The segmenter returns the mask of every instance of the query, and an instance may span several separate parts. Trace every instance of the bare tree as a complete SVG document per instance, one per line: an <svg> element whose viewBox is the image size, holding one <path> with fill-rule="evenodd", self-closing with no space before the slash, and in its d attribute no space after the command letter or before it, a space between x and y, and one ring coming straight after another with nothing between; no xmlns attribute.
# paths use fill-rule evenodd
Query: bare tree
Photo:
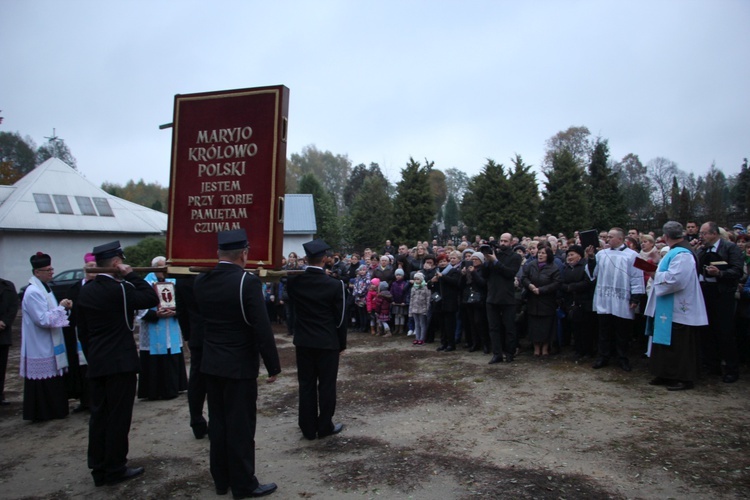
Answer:
<svg viewBox="0 0 750 500"><path fill-rule="evenodd" d="M664 157L658 157L649 161L647 165L648 176L652 184L652 189L654 193L654 203L657 209L662 212L667 212L670 202L673 179L676 175L679 178L683 176L676 163Z"/></svg>

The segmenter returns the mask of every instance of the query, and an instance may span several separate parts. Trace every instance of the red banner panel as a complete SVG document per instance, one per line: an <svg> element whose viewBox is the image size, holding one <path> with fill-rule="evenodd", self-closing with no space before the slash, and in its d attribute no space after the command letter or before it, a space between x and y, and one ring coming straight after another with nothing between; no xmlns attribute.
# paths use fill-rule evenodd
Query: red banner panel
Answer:
<svg viewBox="0 0 750 500"><path fill-rule="evenodd" d="M169 199L169 216L167 240L167 260L171 267L212 266L217 262L217 232L244 228L249 236L249 267L279 268L283 249L283 201L285 186L286 148L289 90L282 85L247 89L176 95L174 105L173 136Z"/></svg>

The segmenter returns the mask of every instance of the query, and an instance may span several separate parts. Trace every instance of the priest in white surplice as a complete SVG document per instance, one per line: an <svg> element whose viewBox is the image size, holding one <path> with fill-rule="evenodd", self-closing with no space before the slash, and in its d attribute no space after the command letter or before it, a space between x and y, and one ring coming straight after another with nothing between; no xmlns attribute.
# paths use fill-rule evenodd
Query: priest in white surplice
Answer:
<svg viewBox="0 0 750 500"><path fill-rule="evenodd" d="M645 291L643 272L633 265L638 254L624 245L624 231L620 228L613 228L608 232L609 248L599 251L596 255L596 266L593 273L596 284L593 302L593 308L598 315L599 327L598 357L592 368L598 369L607 365L611 356L616 355L619 364L622 369L629 372L631 368L627 355L630 338L633 332L633 322L636 310Z"/></svg>
<svg viewBox="0 0 750 500"><path fill-rule="evenodd" d="M670 250L660 263L654 277L653 287L645 311L648 317L646 334L653 336L650 345L650 371L656 377L649 383L653 385L665 385L669 391L692 389L698 376L699 362L699 326L708 324L706 308L697 273L697 261L689 243L683 239L683 227L679 222L669 221L663 227L664 238Z"/></svg>

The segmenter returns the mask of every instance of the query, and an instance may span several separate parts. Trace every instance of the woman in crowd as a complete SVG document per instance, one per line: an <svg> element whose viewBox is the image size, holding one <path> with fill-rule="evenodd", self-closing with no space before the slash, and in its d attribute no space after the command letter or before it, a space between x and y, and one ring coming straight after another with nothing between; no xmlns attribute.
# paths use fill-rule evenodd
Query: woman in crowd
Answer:
<svg viewBox="0 0 750 500"><path fill-rule="evenodd" d="M560 272L554 261L554 254L548 246L539 249L536 261L529 264L525 267L522 285L527 292L527 315L528 335L534 346L534 356L549 356L549 346L556 331L557 292L560 286Z"/></svg>
<svg viewBox="0 0 750 500"><path fill-rule="evenodd" d="M481 269L486 257L480 252L473 252L469 260L470 264L462 269L461 284L462 303L464 304L466 313L464 327L466 334L466 340L469 344L469 351L474 352L481 349L488 355L490 348L490 344L485 305L487 287L486 281L482 276Z"/></svg>
<svg viewBox="0 0 750 500"><path fill-rule="evenodd" d="M595 283L590 278L586 268L589 262L585 257L584 249L579 245L571 245L568 250L566 257L566 263L561 274L562 285L561 289L566 320L571 332L576 356L579 359L586 356L593 356L596 352L595 348L596 332L596 314L592 308Z"/></svg>
<svg viewBox="0 0 750 500"><path fill-rule="evenodd" d="M372 276L376 278L380 279L381 282L386 282L390 285L393 281L395 276L393 267L391 264L391 260L388 255L384 255L379 258L379 263L372 272Z"/></svg>
<svg viewBox="0 0 750 500"><path fill-rule="evenodd" d="M461 254L454 250L450 255L442 254L438 257L438 271L433 278L433 282L437 283L441 298L436 304L438 310L439 322L441 333L441 346L436 350L441 351L455 351L456 315L458 311Z"/></svg>
<svg viewBox="0 0 750 500"><path fill-rule="evenodd" d="M294 310L289 303L287 289L286 291L287 278L280 278L280 302L284 307L287 329L289 335L294 335L294 325L295 319L294 314ZM303 270L305 266L300 262L297 253L293 251L289 253L287 260L287 264L281 269L291 271L298 271Z"/></svg>
<svg viewBox="0 0 750 500"><path fill-rule="evenodd" d="M369 318L367 310L366 298L370 285L370 278L367 272L368 268L364 265L359 265L358 274L351 286L351 293L354 299L354 307L356 312L357 324L357 331L366 332L369 324Z"/></svg>

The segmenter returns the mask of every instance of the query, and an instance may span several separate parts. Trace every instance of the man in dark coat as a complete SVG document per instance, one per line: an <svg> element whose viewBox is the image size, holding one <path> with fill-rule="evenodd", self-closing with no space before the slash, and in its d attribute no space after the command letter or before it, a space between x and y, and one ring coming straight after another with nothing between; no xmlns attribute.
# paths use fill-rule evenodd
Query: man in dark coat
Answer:
<svg viewBox="0 0 750 500"><path fill-rule="evenodd" d="M187 393L190 416L190 425L196 439L201 439L208 434L208 425L203 412L207 392L205 377L200 368L203 355L204 321L198 310L198 304L193 293L194 276L186 276L177 278L175 286L176 312L177 317L183 337L187 341L190 351L190 369Z"/></svg>
<svg viewBox="0 0 750 500"><path fill-rule="evenodd" d="M487 296L486 305L490 337L492 345L493 355L488 364L495 364L503 361L503 346L505 350L505 360L509 362L513 361L517 345L517 335L515 321L517 305L515 295L515 278L520 268L522 260L520 255L512 250L512 234L505 233L500 236L499 245L495 251L488 251L486 247L481 247L486 255L486 261L483 267L483 275L487 283Z"/></svg>
<svg viewBox="0 0 750 500"><path fill-rule="evenodd" d="M4 387L9 350L12 343L12 326L14 322L18 311L19 301L17 293L14 285L11 281L0 279L0 405L5 406L10 404L5 398Z"/></svg>
<svg viewBox="0 0 750 500"><path fill-rule="evenodd" d="M327 276L323 268L329 246L319 238L304 244L309 264L304 273L288 278L288 295L295 310L294 343L296 348L299 388L299 426L307 440L339 433L343 428L343 423L333 424L336 402L336 384L340 353L346 349L347 334L345 317L346 303L346 292L342 282Z"/></svg>
<svg viewBox="0 0 750 500"><path fill-rule="evenodd" d="M77 321L79 336L82 343L87 345L90 404L88 463L96 486L118 483L138 476L144 472L143 467L127 468L128 438L131 422L139 364L138 353L133 336L135 311L156 306L160 301L152 286L135 274L129 265L123 264L124 257L119 240L93 248L97 267L114 268L114 272L100 274L80 290L77 305Z"/></svg>
<svg viewBox="0 0 750 500"><path fill-rule="evenodd" d="M739 356L734 331L734 318L736 306L735 292L739 281L743 274L744 260L742 250L730 241L721 239L718 226L715 222L705 222L699 230L704 246L698 250L699 279L708 315L708 326L703 328L701 336L701 354L703 363L711 373L721 374L721 361L724 361L723 381L727 383L737 382L739 375Z"/></svg>
<svg viewBox="0 0 750 500"><path fill-rule="evenodd" d="M206 377L210 423L209 429L210 447L210 468L217 494L226 494L230 487L234 498L258 497L272 493L277 489L276 483L260 484L255 475L255 444L257 385L261 356L268 373L267 383L274 382L281 371L277 349L266 309L260 279L244 270L248 256L248 243L245 229L240 229L218 233L218 265L211 271L195 278L193 290L200 314L204 321L203 356L200 369Z"/></svg>

